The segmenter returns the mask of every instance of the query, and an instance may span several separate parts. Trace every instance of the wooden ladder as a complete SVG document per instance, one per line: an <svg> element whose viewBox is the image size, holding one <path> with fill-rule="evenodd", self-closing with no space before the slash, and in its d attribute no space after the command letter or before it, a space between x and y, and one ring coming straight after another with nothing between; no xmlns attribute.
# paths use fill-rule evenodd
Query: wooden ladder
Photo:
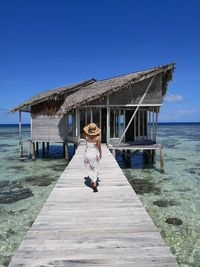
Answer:
<svg viewBox="0 0 200 267"><path fill-rule="evenodd" d="M30 141L28 140L23 140L25 141L21 141L19 142L20 150L19 156L20 160L24 160L29 159L30 151Z"/></svg>

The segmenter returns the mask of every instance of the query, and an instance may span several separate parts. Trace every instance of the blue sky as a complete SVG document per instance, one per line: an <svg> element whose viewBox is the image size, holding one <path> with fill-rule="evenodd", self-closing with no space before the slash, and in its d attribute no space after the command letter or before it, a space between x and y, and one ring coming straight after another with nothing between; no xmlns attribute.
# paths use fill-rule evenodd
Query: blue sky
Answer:
<svg viewBox="0 0 200 267"><path fill-rule="evenodd" d="M18 0L0 0L0 87L1 91L0 106L0 123L18 123L18 114L7 114L8 109L13 107L39 92L59 86L94 77L101 79L135 71L175 61L176 67L173 80L169 85L168 92L159 117L159 121L195 121L200 122L200 111L199 102L200 92L199 88L200 80L200 21L199 17L200 11L200 1L170 0L166 1L154 0L148 1L122 0ZM29 122L29 117L24 115L23 122Z"/></svg>

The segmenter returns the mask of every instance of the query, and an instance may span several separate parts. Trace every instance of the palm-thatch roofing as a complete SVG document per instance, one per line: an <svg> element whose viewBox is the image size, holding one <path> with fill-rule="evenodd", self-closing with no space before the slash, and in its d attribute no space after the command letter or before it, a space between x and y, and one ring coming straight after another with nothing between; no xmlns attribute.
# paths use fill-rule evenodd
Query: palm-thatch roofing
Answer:
<svg viewBox="0 0 200 267"><path fill-rule="evenodd" d="M31 106L51 99L55 99L59 96L65 94L65 99L63 103L57 113L58 114L65 114L69 111L81 105L87 105L87 103L106 96L111 94L119 90L130 86L131 85L152 77L162 72L162 94L165 95L167 89L167 85L173 74L175 63L171 63L169 64L163 65L149 69L128 74L107 79L97 81L94 79L89 80L58 88L41 93L33 97L14 108L10 111L14 112L18 110L24 110L28 111L26 107L29 107L29 112Z"/></svg>
<svg viewBox="0 0 200 267"><path fill-rule="evenodd" d="M89 79L91 80L87 80L60 87L52 89L53 90L44 91L34 96L22 103L10 110L11 112L15 112L18 110L26 111L30 111L30 106L32 106L48 100L56 100L57 98L58 97L62 95L66 95L66 96L75 92L81 88L86 86L96 81L95 79Z"/></svg>
<svg viewBox="0 0 200 267"><path fill-rule="evenodd" d="M69 95L61 106L57 114L64 114L80 105L86 105L90 102L103 97L119 90L130 86L131 85L152 77L160 73L163 73L162 78L162 94L165 95L167 89L167 85L168 81L172 79L172 76L175 63L164 65L153 68L147 70L141 71L136 72L108 79L97 81L79 90L75 93Z"/></svg>

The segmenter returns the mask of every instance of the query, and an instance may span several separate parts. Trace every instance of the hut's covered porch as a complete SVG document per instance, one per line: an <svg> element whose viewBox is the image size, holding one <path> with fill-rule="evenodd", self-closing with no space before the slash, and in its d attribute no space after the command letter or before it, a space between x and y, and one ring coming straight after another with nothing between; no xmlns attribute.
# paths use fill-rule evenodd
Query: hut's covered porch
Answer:
<svg viewBox="0 0 200 267"><path fill-rule="evenodd" d="M94 122L101 128L101 135L102 143L107 143L108 148L115 154L116 150L121 151L125 156L130 158L132 152L142 151L144 155L144 158L150 162L154 162L156 149L159 149L161 154L161 168L163 171L164 167L162 148L156 141L158 122L158 116L160 105L148 106L149 105L135 106L131 106L113 106L109 107L103 106L99 107L95 106L77 108L75 114L67 114L71 117L70 121L75 120L72 124L76 128L70 133L76 132L77 140L78 143L84 139L83 127L89 123Z"/></svg>
<svg viewBox="0 0 200 267"><path fill-rule="evenodd" d="M76 115L74 118L69 112L68 116L70 116L69 123L69 128L71 123L73 126L72 120L75 119L75 129L78 140L81 140L84 136L83 127L89 123L93 122L97 124L101 128L102 142L108 145L119 146L124 145L128 145L155 144L157 131L158 119L159 106L149 107L143 106L136 110L136 107L110 107L109 109L102 107L82 107L76 110Z"/></svg>

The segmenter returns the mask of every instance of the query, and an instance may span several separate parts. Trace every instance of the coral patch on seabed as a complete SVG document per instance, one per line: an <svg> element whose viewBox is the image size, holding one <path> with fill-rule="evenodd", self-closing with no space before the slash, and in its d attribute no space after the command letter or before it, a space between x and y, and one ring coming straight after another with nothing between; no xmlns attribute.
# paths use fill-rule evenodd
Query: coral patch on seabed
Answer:
<svg viewBox="0 0 200 267"><path fill-rule="evenodd" d="M169 200L159 199L161 200L157 200L153 202L153 204L159 207L167 207L172 206L176 206L179 204L175 201L173 200Z"/></svg>
<svg viewBox="0 0 200 267"><path fill-rule="evenodd" d="M182 220L181 220L177 218L167 218L165 221L166 223L176 226L182 225L183 224Z"/></svg>
<svg viewBox="0 0 200 267"><path fill-rule="evenodd" d="M22 199L25 199L33 196L33 194L31 190L27 188L25 189L21 189L12 191L2 192L0 194L0 202L1 204L5 204L12 203L18 201Z"/></svg>
<svg viewBox="0 0 200 267"><path fill-rule="evenodd" d="M32 177L27 177L26 176L25 181L28 183L33 186L47 186L51 184L53 180L53 179L48 176L30 176Z"/></svg>
<svg viewBox="0 0 200 267"><path fill-rule="evenodd" d="M136 193L139 194L149 193L153 192L153 193L158 195L159 194L161 193L161 189L155 186L152 182L142 179L131 179L130 182L132 185Z"/></svg>

